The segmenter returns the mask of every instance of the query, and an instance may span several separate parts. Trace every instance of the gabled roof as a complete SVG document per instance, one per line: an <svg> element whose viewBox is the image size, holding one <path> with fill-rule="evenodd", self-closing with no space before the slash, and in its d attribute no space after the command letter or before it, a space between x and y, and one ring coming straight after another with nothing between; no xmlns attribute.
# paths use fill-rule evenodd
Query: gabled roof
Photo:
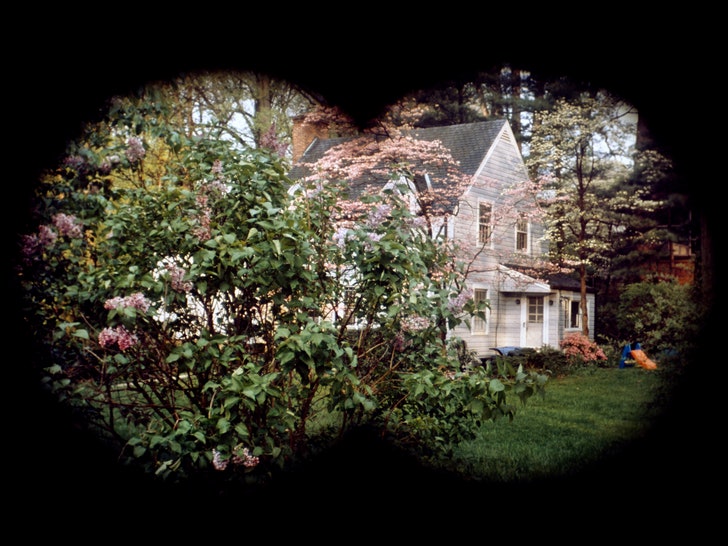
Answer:
<svg viewBox="0 0 728 546"><path fill-rule="evenodd" d="M440 126L414 129L404 133L420 140L431 141L438 141L449 150L453 158L458 164L461 171L468 176L474 175L501 133L507 122L503 119L446 126ZM321 159L327 151L333 147L358 137L348 137L344 138L315 139L306 150L299 161L294 165L289 174L290 178L295 180L307 176L308 170L304 163L313 163ZM371 177L367 180L349 181L357 185L366 185L374 183L385 183L386 179ZM438 173L430 173L434 187L447 181L437 177Z"/></svg>
<svg viewBox="0 0 728 546"><path fill-rule="evenodd" d="M414 137L422 140L433 141L439 140L450 152L455 160L459 163L461 170L468 175L474 175L506 124L506 120L495 120L455 125L425 128L412 131Z"/></svg>

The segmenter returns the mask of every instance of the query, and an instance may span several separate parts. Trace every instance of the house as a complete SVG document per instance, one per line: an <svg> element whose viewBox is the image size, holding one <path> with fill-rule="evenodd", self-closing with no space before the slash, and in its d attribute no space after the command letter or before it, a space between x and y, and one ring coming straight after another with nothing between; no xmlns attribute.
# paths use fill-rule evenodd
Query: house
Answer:
<svg viewBox="0 0 728 546"><path fill-rule="evenodd" d="M547 345L558 349L560 339L569 333L581 331L581 299L578 281L565 275L555 276L535 275L529 267L545 255L548 249L543 226L508 196L508 189L528 180L527 169L510 126L504 119L455 125L415 129L410 133L418 140L439 141L459 164L460 171L467 175L468 184L452 203L447 229L448 236L472 249L473 263L467 278L467 284L476 300L487 300L490 307L485 320L474 318L469 327L459 326L449 334L466 340L468 347L481 356L492 354L495 347L511 346L540 348ZM303 127L294 125L294 165L289 175L293 180L300 179L307 174L305 165L320 159L327 150L341 142L341 138L329 138L324 126ZM436 189L446 187L450 181L441 173L432 172L425 176L427 184ZM590 337L594 324L595 300L593 291L589 291L587 297ZM351 181L353 188L362 181Z"/></svg>

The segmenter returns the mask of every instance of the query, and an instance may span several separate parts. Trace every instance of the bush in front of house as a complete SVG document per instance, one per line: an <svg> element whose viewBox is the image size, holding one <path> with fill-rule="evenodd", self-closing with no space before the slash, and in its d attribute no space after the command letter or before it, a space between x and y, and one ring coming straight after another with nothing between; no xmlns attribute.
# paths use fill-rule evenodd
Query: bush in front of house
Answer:
<svg viewBox="0 0 728 546"><path fill-rule="evenodd" d="M559 343L559 344L567 360L571 366L577 366L587 364L595 364L607 361L607 356L600 346L595 342L580 332L576 332L566 335Z"/></svg>

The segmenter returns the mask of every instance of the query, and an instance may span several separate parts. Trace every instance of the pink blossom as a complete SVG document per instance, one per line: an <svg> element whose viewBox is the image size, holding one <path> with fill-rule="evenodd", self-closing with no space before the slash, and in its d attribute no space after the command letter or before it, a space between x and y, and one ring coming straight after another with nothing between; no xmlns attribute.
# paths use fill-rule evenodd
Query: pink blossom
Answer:
<svg viewBox="0 0 728 546"><path fill-rule="evenodd" d="M392 211L392 206L388 204L379 204L371 209L370 214L367 218L367 225L372 227L376 227L380 225L385 221L391 217Z"/></svg>
<svg viewBox="0 0 728 546"><path fill-rule="evenodd" d="M105 309L116 309L126 307L132 307L140 310L146 313L151 304L142 293L138 292L126 297L115 297L106 301L104 305Z"/></svg>
<svg viewBox="0 0 728 546"><path fill-rule="evenodd" d="M75 216L62 213L58 213L52 217L52 222L60 234L66 236L73 238L78 238L82 237L83 233L81 224Z"/></svg>
<svg viewBox="0 0 728 546"><path fill-rule="evenodd" d="M23 235L21 238L21 253L25 261L29 262L44 250L53 246L57 238L56 232L47 225L41 225L36 233Z"/></svg>
<svg viewBox="0 0 728 546"><path fill-rule="evenodd" d="M135 163L143 159L146 153L142 142L139 138L135 137L130 137L127 142L126 157L130 163Z"/></svg>
<svg viewBox="0 0 728 546"><path fill-rule="evenodd" d="M402 326L403 330L409 332L422 330L426 328L430 325L430 321L428 318L419 316L413 316L409 317L405 317L402 322Z"/></svg>
<svg viewBox="0 0 728 546"><path fill-rule="evenodd" d="M340 227L342 228L338 228L333 237L334 241L340 248L344 248L347 240L349 236L349 230L346 228Z"/></svg>
<svg viewBox="0 0 728 546"><path fill-rule="evenodd" d="M38 232L38 237L40 245L46 248L51 247L55 242L57 238L57 234L47 225L40 225Z"/></svg>
<svg viewBox="0 0 728 546"><path fill-rule="evenodd" d="M101 331L98 338L100 345L105 348L109 348L117 345L119 349L123 351L137 344L139 341L138 337L134 334L130 332L123 326L118 326L115 328L106 328Z"/></svg>
<svg viewBox="0 0 728 546"><path fill-rule="evenodd" d="M188 292L193 288L193 283L189 281L183 281L187 271L175 264L171 264L166 268L170 276L170 283L173 290L180 292Z"/></svg>
<svg viewBox="0 0 728 546"><path fill-rule="evenodd" d="M246 467L251 468L255 466L259 463L259 457L252 455L247 447L246 447L242 449L242 451L237 453L233 455L232 460L233 464L241 464Z"/></svg>
<svg viewBox="0 0 728 546"><path fill-rule="evenodd" d="M213 458L212 462L213 466L216 470L222 471L226 469L228 465L229 461L228 459L223 459L221 453L217 450L213 448Z"/></svg>
<svg viewBox="0 0 728 546"><path fill-rule="evenodd" d="M563 350L565 355L571 357L577 357L586 362L608 359L602 349L595 343L578 331L577 333L567 334L560 342L560 345Z"/></svg>
<svg viewBox="0 0 728 546"><path fill-rule="evenodd" d="M213 458L212 463L214 468L219 471L225 470L231 461L235 465L242 465L248 468L255 467L259 462L259 457L253 456L247 447L241 448L237 445L231 458L225 460L222 455L217 449L213 449Z"/></svg>
<svg viewBox="0 0 728 546"><path fill-rule="evenodd" d="M454 314L458 314L461 313L465 304L472 299L473 295L473 291L470 289L464 289L454 298L449 300L447 305L449 310Z"/></svg>

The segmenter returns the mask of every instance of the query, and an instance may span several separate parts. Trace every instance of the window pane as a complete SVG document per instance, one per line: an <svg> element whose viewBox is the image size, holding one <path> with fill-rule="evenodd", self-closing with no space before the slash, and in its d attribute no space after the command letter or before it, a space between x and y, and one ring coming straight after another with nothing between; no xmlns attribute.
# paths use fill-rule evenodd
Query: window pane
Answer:
<svg viewBox="0 0 728 546"><path fill-rule="evenodd" d="M490 241L491 229L491 218L492 206L487 203L480 203L479 208L479 224L478 243L487 243Z"/></svg>
<svg viewBox="0 0 728 546"><path fill-rule="evenodd" d="M474 316L472 320L472 332L485 333L486 331L486 321L479 317ZM487 300L487 289L474 289L473 294L473 298L476 305Z"/></svg>
<svg viewBox="0 0 728 546"><path fill-rule="evenodd" d="M528 303L529 306L528 311L528 321L532 323L543 323L543 297L528 297Z"/></svg>
<svg viewBox="0 0 728 546"><path fill-rule="evenodd" d="M576 328L580 327L580 301L571 301L570 306L570 322L569 327Z"/></svg>
<svg viewBox="0 0 728 546"><path fill-rule="evenodd" d="M516 250L527 250L528 242L528 223L526 218L521 217L517 220L516 231Z"/></svg>

